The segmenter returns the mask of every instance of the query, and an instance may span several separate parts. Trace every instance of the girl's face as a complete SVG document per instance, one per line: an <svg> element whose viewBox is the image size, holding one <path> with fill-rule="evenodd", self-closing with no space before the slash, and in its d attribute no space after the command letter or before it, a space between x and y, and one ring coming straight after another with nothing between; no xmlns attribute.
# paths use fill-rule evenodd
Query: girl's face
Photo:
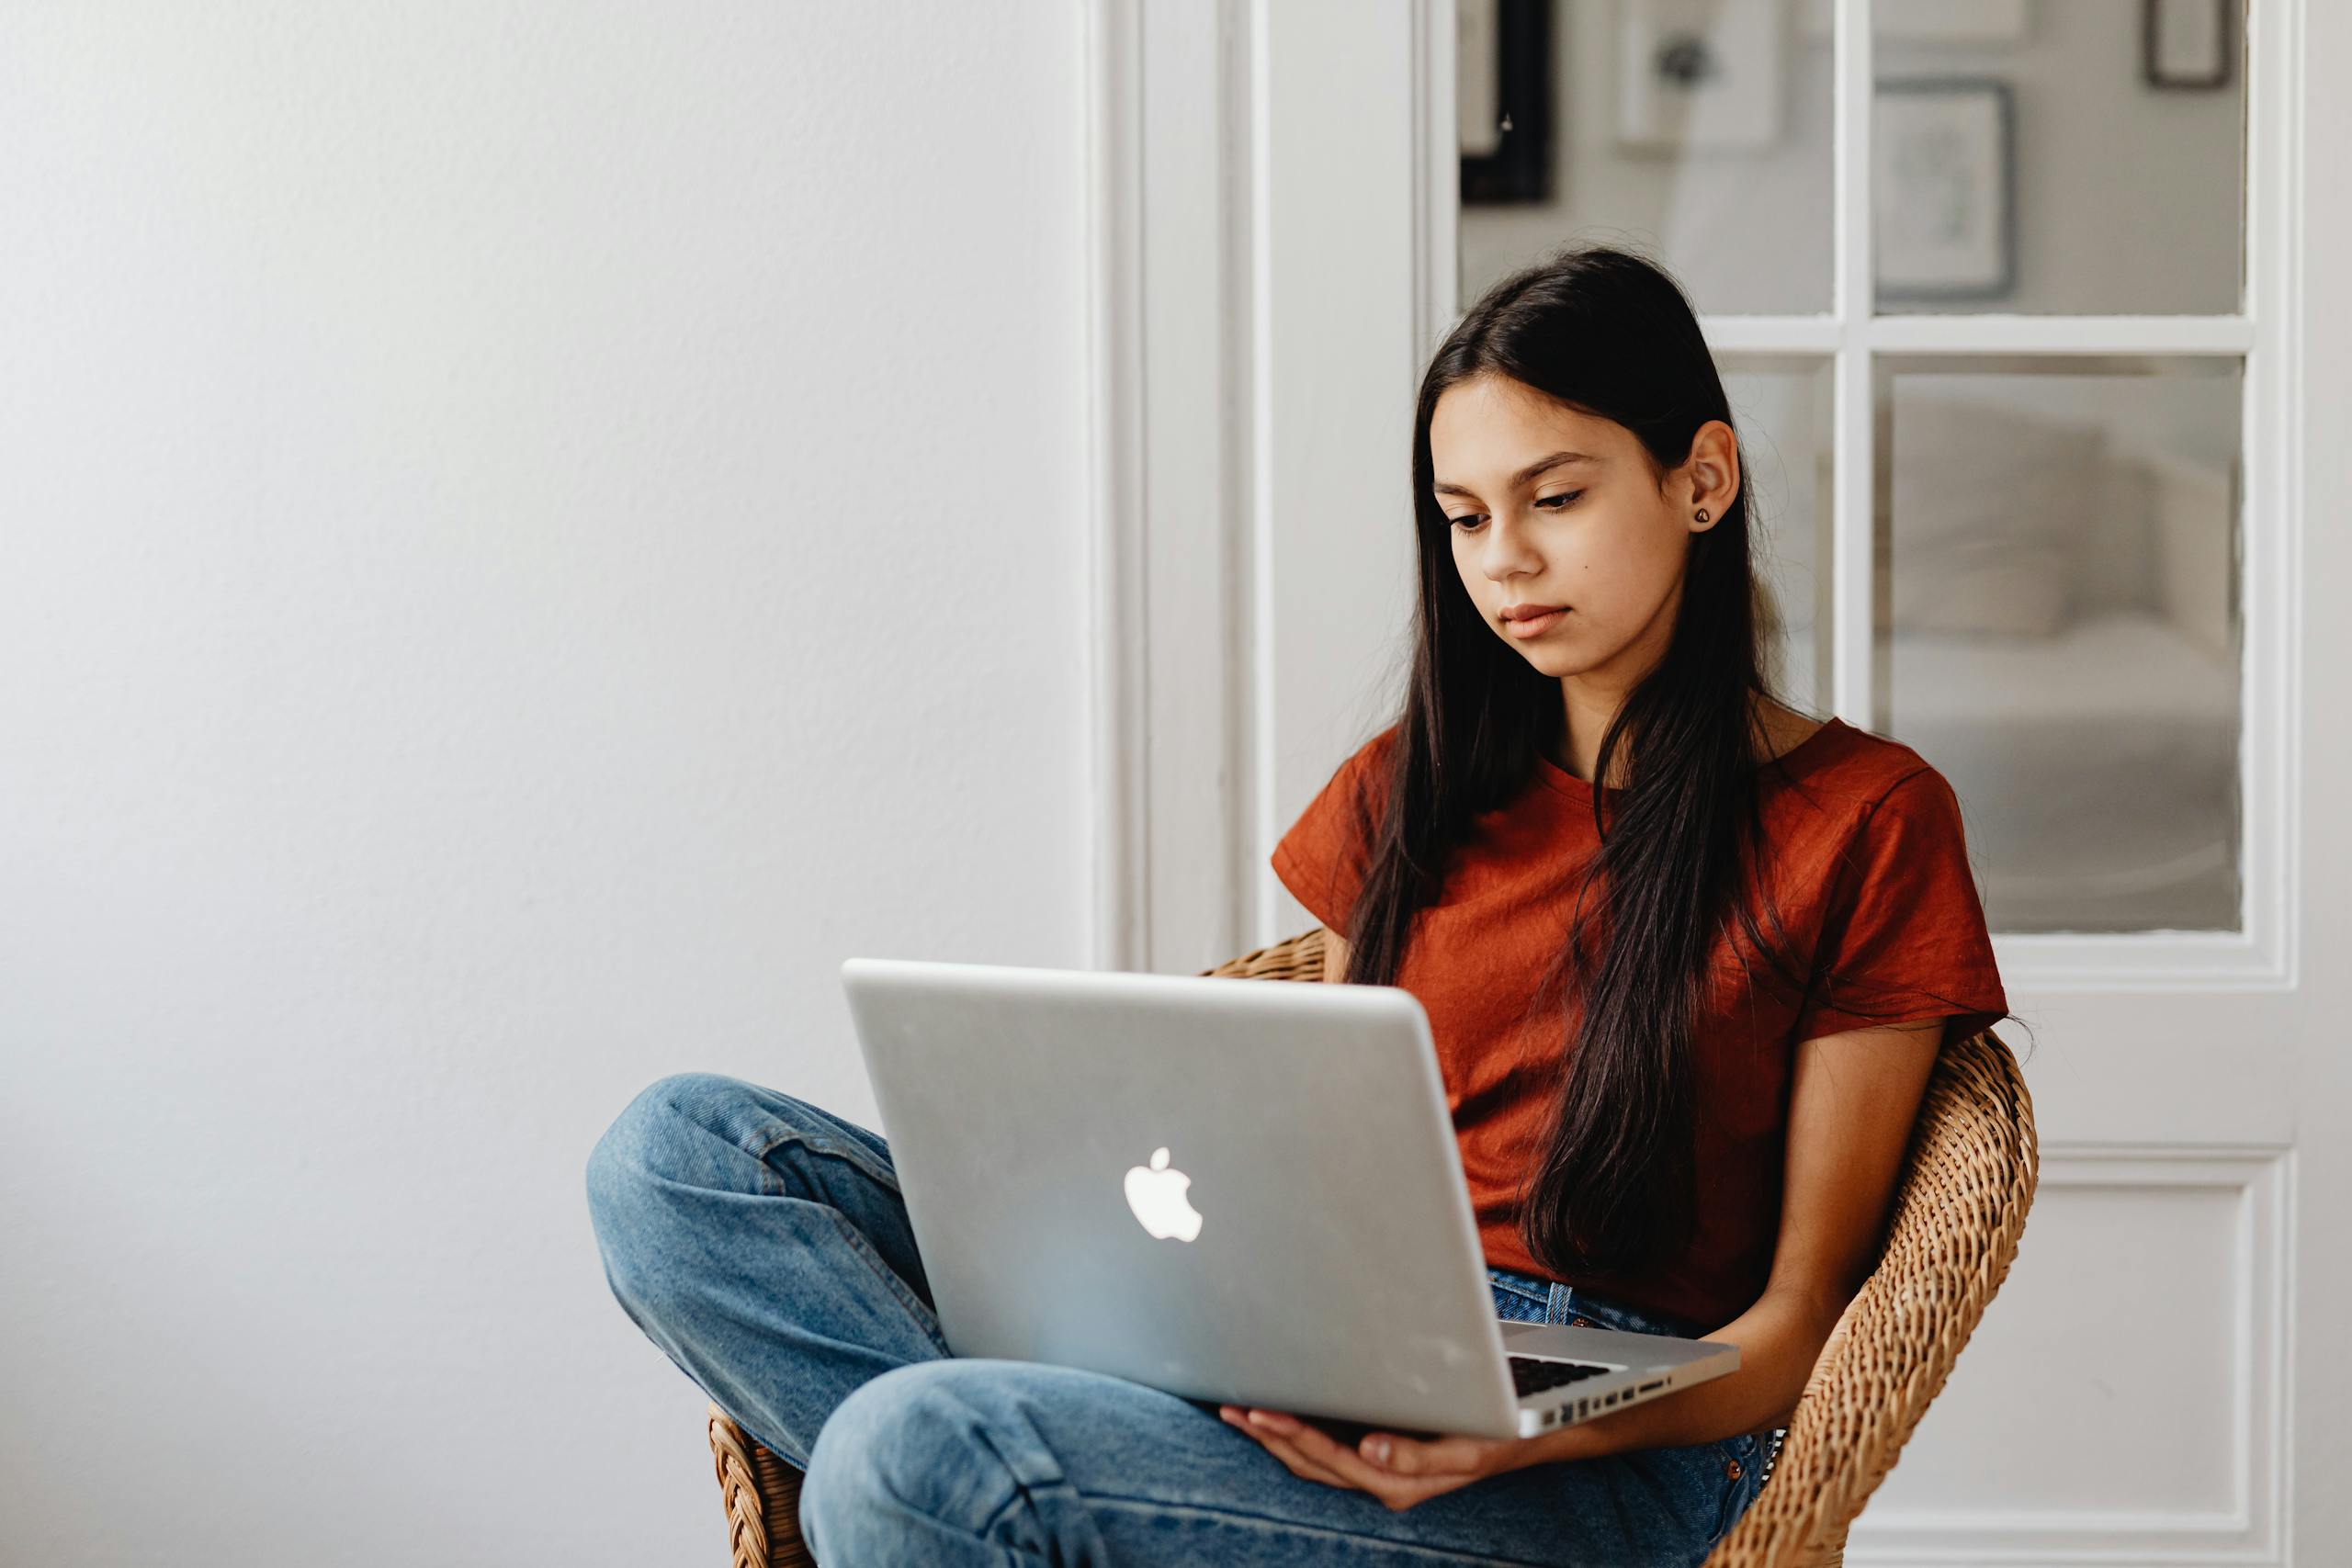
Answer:
<svg viewBox="0 0 2352 1568"><path fill-rule="evenodd" d="M1430 433L1436 501L1450 518L1453 556L1466 592L1495 632L1547 675L1579 679L1621 695L1662 656L1671 637L1690 535L1713 525L1738 491L1737 448L1730 425L1712 420L1697 434L1689 458L1657 480L1634 434L1613 422L1573 412L1515 379L1490 373L1447 388L1434 406ZM1515 622L1505 614L1520 606L1558 607L1549 617Z"/></svg>

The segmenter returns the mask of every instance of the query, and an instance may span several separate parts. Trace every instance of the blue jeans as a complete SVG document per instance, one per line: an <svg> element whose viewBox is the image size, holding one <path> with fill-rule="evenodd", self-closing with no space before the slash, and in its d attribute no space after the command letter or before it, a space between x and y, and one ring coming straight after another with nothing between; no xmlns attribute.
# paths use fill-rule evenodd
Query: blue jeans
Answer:
<svg viewBox="0 0 2352 1568"><path fill-rule="evenodd" d="M1755 1437L1533 1465L1480 1480L1398 1511L1367 1493L1296 1476L1252 1438L1220 1420L1216 1406L1107 1374L1012 1359L954 1357L942 1338L887 1145L880 1135L781 1092L714 1073L663 1077L637 1096L596 1143L586 1168L587 1198L607 1279L623 1309L687 1376L758 1442L804 1471L799 1523L824 1568L1068 1563L1262 1565L1499 1563L1652 1568L1696 1565L1753 1499L1764 1478ZM1589 1321L1648 1332L1685 1329L1558 1283L1490 1269L1498 1315L1530 1321Z"/></svg>

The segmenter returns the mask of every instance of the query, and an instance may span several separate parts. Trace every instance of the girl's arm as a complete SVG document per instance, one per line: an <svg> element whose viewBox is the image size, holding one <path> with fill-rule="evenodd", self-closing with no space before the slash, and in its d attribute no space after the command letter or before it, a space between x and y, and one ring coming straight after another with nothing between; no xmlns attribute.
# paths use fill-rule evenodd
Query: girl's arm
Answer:
<svg viewBox="0 0 2352 1568"><path fill-rule="evenodd" d="M1345 974L1350 954L1349 945L1343 938L1326 928L1323 949L1324 960L1323 981L1336 983L1341 982Z"/></svg>
<svg viewBox="0 0 2352 1568"><path fill-rule="evenodd" d="M1865 1279L1887 1220L1911 1129L1941 1041L1945 1018L1847 1032L1805 1042L1797 1048L1787 1134L1783 1201L1772 1267L1763 1294L1740 1316L1702 1337L1740 1347L1738 1371L1665 1397L1528 1439L1531 1463L1591 1457L1626 1450L1695 1444L1786 1423L1836 1321Z"/></svg>

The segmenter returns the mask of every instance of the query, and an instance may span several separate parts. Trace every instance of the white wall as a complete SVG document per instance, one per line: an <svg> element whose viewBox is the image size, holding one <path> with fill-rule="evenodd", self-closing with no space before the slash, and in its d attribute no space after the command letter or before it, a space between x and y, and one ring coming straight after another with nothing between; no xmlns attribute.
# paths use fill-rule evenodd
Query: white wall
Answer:
<svg viewBox="0 0 2352 1568"><path fill-rule="evenodd" d="M1078 964L1085 960L1084 334L1080 12L1070 5L450 3L422 7L74 3L0 9L0 1562L194 1565L720 1562L725 1540L695 1390L609 1299L585 1216L581 1171L593 1140L638 1087L679 1068L729 1070L872 1119L834 970L852 953Z"/></svg>

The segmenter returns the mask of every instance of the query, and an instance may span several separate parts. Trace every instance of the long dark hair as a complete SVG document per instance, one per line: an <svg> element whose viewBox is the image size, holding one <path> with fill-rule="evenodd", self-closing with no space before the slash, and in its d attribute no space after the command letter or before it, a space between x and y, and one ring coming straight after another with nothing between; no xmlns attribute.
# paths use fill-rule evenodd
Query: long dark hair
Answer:
<svg viewBox="0 0 2352 1568"><path fill-rule="evenodd" d="M1743 895L1764 842L1757 759L1770 755L1758 701L1769 696L1758 624L1766 596L1752 570L1749 498L1745 481L1719 521L1690 536L1677 622L1666 654L1628 694L1600 738L1590 798L1601 846L1581 877L1564 949L1528 1003L1532 1012L1574 992L1585 1004L1563 1059L1553 1130L1521 1191L1521 1234L1532 1258L1557 1275L1634 1272L1687 1245L1696 1218L1692 1036L1718 936L1736 918L1750 980L1805 1001L1813 980L1765 895L1766 937ZM1658 477L1684 461L1702 425L1732 418L1719 374L1682 289L1650 260L1596 245L1561 251L1496 283L1438 347L1419 387L1410 468L1419 570L1413 658L1378 809L1357 798L1366 874L1350 916L1349 982L1393 985L1419 910L1438 899L1449 852L1466 837L1472 818L1514 797L1565 738L1560 682L1534 669L1497 637L1463 586L1453 558L1449 520L1436 500L1429 431L1441 393L1473 376L1500 375L1634 433ZM1599 788L1625 744L1632 761L1623 788ZM1591 953L1589 925L1606 919L1605 950Z"/></svg>

